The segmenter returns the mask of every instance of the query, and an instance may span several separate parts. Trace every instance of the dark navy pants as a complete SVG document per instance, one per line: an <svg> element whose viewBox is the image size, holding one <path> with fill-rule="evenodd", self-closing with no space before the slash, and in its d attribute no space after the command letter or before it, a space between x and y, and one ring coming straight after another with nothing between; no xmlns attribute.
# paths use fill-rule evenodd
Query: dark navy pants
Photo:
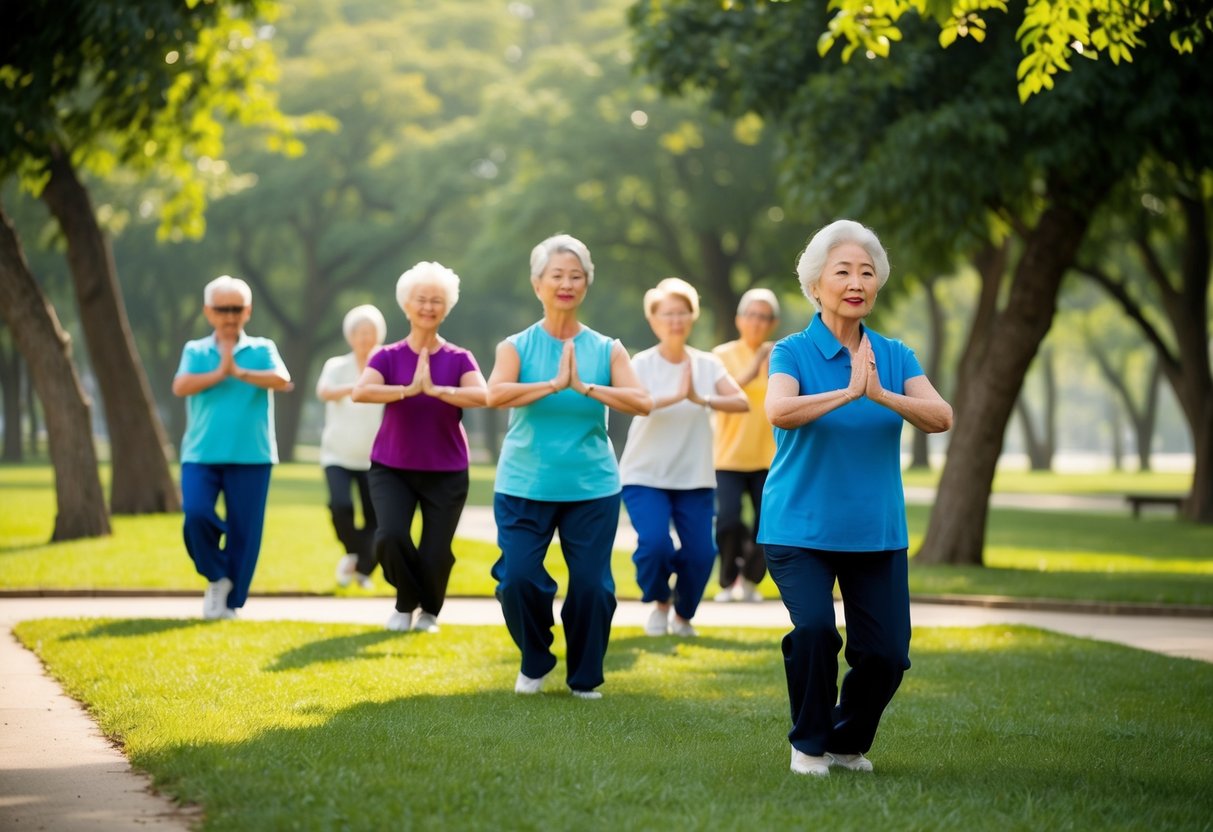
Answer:
<svg viewBox="0 0 1213 832"><path fill-rule="evenodd" d="M637 582L642 592L642 601L666 603L672 599L676 613L685 620L693 619L708 582L716 555L713 537L714 488L678 490L626 484L621 493L632 524L638 534L638 545L632 559L636 567ZM679 539L679 547L675 548L670 532L671 521ZM675 582L672 590L670 583L672 576Z"/></svg>
<svg viewBox="0 0 1213 832"><path fill-rule="evenodd" d="M346 553L357 555L356 571L363 575L371 575L376 565L374 542L377 523L370 491L368 472L331 465L325 466L324 471L330 497L329 506L333 527ZM355 522L355 507L353 492L355 485L360 498L364 525L360 529Z"/></svg>
<svg viewBox="0 0 1213 832"><path fill-rule="evenodd" d="M258 558L272 464L222 464L182 463L181 468L185 544L199 574L213 582L225 577L232 581L233 587L227 598L227 607L239 610L246 601ZM221 519L215 510L220 493L224 496L225 518ZM221 548L220 539L225 538Z"/></svg>
<svg viewBox="0 0 1213 832"><path fill-rule="evenodd" d="M569 570L568 593L560 611L566 639L567 685L574 690L591 690L604 683L603 665L616 603L610 559L618 524L620 501L618 494L592 500L565 502L539 501L495 493L494 510L501 556L492 569L507 628L522 654L521 672L531 678L542 678L554 668L557 660L552 652L554 618L552 611L557 585L543 564L555 531L559 531L560 545Z"/></svg>
<svg viewBox="0 0 1213 832"><path fill-rule="evenodd" d="M909 666L910 621L906 549L874 552L834 552L769 544L765 548L768 567L790 615L794 629L781 641L793 722L788 740L800 752L818 757L828 751L838 753L861 753L870 750L882 714L898 687ZM843 643L835 624L832 590L836 577L841 592L846 623L846 659L849 666L838 695L838 652Z"/></svg>

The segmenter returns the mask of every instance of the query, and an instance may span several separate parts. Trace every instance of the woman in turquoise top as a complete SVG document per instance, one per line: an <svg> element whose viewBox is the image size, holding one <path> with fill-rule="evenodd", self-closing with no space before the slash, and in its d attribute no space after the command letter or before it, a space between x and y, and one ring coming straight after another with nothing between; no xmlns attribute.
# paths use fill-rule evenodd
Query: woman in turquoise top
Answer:
<svg viewBox="0 0 1213 832"><path fill-rule="evenodd" d="M867 757L881 716L909 666L910 630L905 509L900 466L900 437L904 420L928 434L950 429L953 410L937 393L909 348L862 325L889 275L888 258L875 233L858 223L842 219L823 228L812 238L796 266L803 290L819 312L804 331L779 341L771 352L766 413L775 430L776 452L763 492L759 542L764 545L769 571L789 612L794 629L782 641L793 725L789 734L792 772L824 776L833 765L860 772L873 770ZM843 642L836 628L832 590L837 579L847 625L846 657L849 667L839 695L837 654Z"/></svg>
<svg viewBox="0 0 1213 832"><path fill-rule="evenodd" d="M500 343L488 385L488 406L512 409L496 473L494 510L501 556L492 569L507 626L523 657L514 690L522 694L537 694L557 661L552 653L553 603L557 586L542 564L556 530L569 571L568 593L561 611L567 642L567 684L576 697L596 700L616 601L610 561L618 521L621 489L615 454L607 433L607 407L632 415L647 415L653 403L632 371L630 359L622 344L579 323L578 312L595 274L590 254L584 243L566 234L546 239L531 251L531 282L544 311L542 320Z"/></svg>

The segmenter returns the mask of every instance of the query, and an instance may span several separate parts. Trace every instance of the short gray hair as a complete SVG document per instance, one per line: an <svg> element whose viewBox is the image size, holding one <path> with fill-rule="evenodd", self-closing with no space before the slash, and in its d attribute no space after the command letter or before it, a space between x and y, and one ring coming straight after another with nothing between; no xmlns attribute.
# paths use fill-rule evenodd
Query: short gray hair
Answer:
<svg viewBox="0 0 1213 832"><path fill-rule="evenodd" d="M204 288L204 304L212 307L215 294L222 291L236 291L241 295L244 305L249 306L252 302L252 290L244 280L226 275L221 275L208 283Z"/></svg>
<svg viewBox="0 0 1213 832"><path fill-rule="evenodd" d="M386 337L386 322L384 316L376 306L369 304L363 304L350 309L346 314L343 320L342 330L346 341L350 340L354 331L363 323L371 323L376 332L376 344L382 344Z"/></svg>
<svg viewBox="0 0 1213 832"><path fill-rule="evenodd" d="M777 297L772 290L762 287L757 287L746 291L741 297L738 304L736 315L740 316L745 314L749 306L755 302L765 303L770 307L775 318L780 317L780 305Z"/></svg>
<svg viewBox="0 0 1213 832"><path fill-rule="evenodd" d="M430 261L422 261L407 270L399 277L396 287L396 299L402 311L416 286L433 285L441 289L445 297L448 315L459 300L460 279L456 273L439 263Z"/></svg>
<svg viewBox="0 0 1213 832"><path fill-rule="evenodd" d="M533 248L530 257L530 278L533 283L543 274L552 255L558 253L570 253L577 257L587 277L587 286L592 284L594 277L594 266L588 249L584 243L578 239L567 234L557 234L546 239Z"/></svg>
<svg viewBox="0 0 1213 832"><path fill-rule="evenodd" d="M883 288L889 276L890 266L886 252L875 233L869 228L857 222L843 219L833 222L816 232L799 257L796 268L800 284L806 296L819 311L820 306L812 290L819 282L830 252L839 245L849 243L860 245L872 259L878 281L878 290Z"/></svg>
<svg viewBox="0 0 1213 832"><path fill-rule="evenodd" d="M643 302L646 318L652 318L656 308L665 298L674 297L682 299L688 304L693 320L697 320L700 312L699 297L697 290L685 280L677 277L670 277L659 282L656 287L647 291L644 296Z"/></svg>

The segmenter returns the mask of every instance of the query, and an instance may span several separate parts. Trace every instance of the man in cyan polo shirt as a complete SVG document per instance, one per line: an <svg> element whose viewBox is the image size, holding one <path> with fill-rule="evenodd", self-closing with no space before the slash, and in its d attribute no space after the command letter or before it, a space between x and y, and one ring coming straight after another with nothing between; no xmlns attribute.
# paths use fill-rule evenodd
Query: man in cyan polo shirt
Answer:
<svg viewBox="0 0 1213 832"><path fill-rule="evenodd" d="M187 427L181 446L181 484L183 497L185 546L198 572L210 582L204 596L203 617L210 619L233 618L246 601L258 556L272 465L278 461L274 427L272 390L287 391L294 386L272 340L246 335L243 328L251 316L252 293L245 281L224 275L213 280L204 288L204 314L215 333L186 343L172 388L175 395L187 398ZM224 494L225 519L215 512L219 494Z"/></svg>

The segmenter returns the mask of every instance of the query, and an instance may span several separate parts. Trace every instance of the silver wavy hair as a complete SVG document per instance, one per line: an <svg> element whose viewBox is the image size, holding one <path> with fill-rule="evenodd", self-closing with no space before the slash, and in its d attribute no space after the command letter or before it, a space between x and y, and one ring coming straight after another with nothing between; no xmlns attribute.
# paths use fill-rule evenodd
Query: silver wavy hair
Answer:
<svg viewBox="0 0 1213 832"><path fill-rule="evenodd" d="M878 288L882 290L891 272L887 254L878 237L871 229L857 222L843 219L833 222L816 232L798 259L796 268L800 284L806 296L819 311L820 306L812 291L820 281L830 251L837 246L846 243L854 243L861 246L872 259L879 283Z"/></svg>

